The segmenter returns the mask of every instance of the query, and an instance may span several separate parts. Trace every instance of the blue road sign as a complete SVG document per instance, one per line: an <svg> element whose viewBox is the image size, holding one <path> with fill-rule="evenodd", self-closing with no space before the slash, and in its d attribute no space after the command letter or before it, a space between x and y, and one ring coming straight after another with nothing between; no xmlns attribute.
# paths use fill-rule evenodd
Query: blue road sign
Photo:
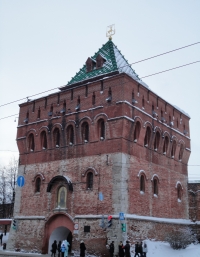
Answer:
<svg viewBox="0 0 200 257"><path fill-rule="evenodd" d="M19 187L23 187L25 183L25 178L23 176L19 176L17 179L17 184Z"/></svg>
<svg viewBox="0 0 200 257"><path fill-rule="evenodd" d="M125 218L124 217L124 213L122 212L119 213L119 218L120 220L124 220Z"/></svg>
<svg viewBox="0 0 200 257"><path fill-rule="evenodd" d="M102 192L99 192L99 200L102 201L103 201L104 197Z"/></svg>

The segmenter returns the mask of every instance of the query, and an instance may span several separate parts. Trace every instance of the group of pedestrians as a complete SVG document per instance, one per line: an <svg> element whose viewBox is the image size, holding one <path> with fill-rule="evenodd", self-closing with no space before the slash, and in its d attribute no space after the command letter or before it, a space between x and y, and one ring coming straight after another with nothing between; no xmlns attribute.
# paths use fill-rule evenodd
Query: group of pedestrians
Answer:
<svg viewBox="0 0 200 257"><path fill-rule="evenodd" d="M69 246L70 246L69 242L67 240L63 240L63 242L59 241L58 245L56 240L54 240L54 243L53 241L51 252L52 252L51 257L56 257L56 253L58 250L58 257L67 257L68 255ZM80 257L85 257L85 253L86 247L83 241L84 240L81 240L80 245Z"/></svg>
<svg viewBox="0 0 200 257"><path fill-rule="evenodd" d="M136 242L135 247L135 253L134 257L138 256L141 257L147 257L147 251L148 251L146 242L145 241L143 245L143 242ZM126 243L124 246L121 240L118 247L118 256L121 257L131 257L130 249L130 245L129 241L126 241ZM110 257L113 257L114 255L114 241L112 241L109 246Z"/></svg>
<svg viewBox="0 0 200 257"><path fill-rule="evenodd" d="M135 253L134 257L138 256L142 257L146 257L147 256L147 252L148 250L146 242L145 241L143 245L143 242L136 242L135 247Z"/></svg>
<svg viewBox="0 0 200 257"><path fill-rule="evenodd" d="M56 240L55 239L52 245L51 254L52 252L51 256L54 257L56 257L56 253L58 250L58 257L67 257L68 255L69 246L70 246L69 242L67 240L63 240L63 242L59 241L58 245Z"/></svg>

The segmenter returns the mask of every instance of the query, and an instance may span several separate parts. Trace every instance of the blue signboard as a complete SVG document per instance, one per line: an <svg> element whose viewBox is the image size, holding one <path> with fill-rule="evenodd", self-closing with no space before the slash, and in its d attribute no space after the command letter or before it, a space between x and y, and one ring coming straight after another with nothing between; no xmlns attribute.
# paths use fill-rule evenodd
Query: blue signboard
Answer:
<svg viewBox="0 0 200 257"><path fill-rule="evenodd" d="M124 217L124 213L122 212L119 213L119 218L120 220L124 220L125 218Z"/></svg>
<svg viewBox="0 0 200 257"><path fill-rule="evenodd" d="M101 192L99 192L99 200L102 201L103 201L104 197L103 198L103 193Z"/></svg>
<svg viewBox="0 0 200 257"><path fill-rule="evenodd" d="M25 183L25 180L23 176L19 176L17 179L17 184L19 187L23 187Z"/></svg>

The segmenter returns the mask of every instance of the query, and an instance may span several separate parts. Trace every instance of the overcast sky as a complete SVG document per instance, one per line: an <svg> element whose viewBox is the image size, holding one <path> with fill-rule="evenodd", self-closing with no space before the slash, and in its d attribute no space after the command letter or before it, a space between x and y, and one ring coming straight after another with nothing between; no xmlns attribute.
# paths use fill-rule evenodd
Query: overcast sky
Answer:
<svg viewBox="0 0 200 257"><path fill-rule="evenodd" d="M106 35L106 29L108 25L115 24L116 33L113 37L113 41L128 61L131 63L193 43L200 42L200 0L170 0L166 1L154 0L145 1L127 0L122 1L116 0L103 0L99 1L81 0L68 1L64 0L17 0L0 0L0 105L4 104L51 89L65 85L82 67L88 57L93 55L107 40ZM179 107L189 114L191 118L190 122L191 154L188 169L190 179L200 179L200 144L199 133L200 121L199 117L200 105L200 62L185 67L143 79L153 91L170 103ZM140 77L196 61L200 61L200 43L196 45L147 61L133 65L133 68ZM18 105L26 100L0 107L0 124L1 128L0 139L0 165L7 165L11 156L18 156L16 141L17 122L13 122L18 116L19 109ZM17 114L10 118L2 119L13 114ZM36 98L43 96L39 94Z"/></svg>

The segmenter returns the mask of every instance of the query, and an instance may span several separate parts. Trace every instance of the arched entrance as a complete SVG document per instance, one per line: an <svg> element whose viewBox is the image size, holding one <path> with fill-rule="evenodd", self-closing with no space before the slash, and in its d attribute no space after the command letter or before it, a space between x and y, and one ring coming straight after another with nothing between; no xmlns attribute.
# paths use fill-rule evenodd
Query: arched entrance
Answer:
<svg viewBox="0 0 200 257"><path fill-rule="evenodd" d="M46 222L45 227L44 241L43 242L42 253L45 254L50 253L51 247L52 244L54 240L57 240L57 244L60 241L64 241L62 240L67 239L70 244L70 246L69 250L71 250L72 242L72 234L74 226L74 224L72 220L67 214L63 213L58 213L60 214L56 214L50 217L48 221Z"/></svg>

